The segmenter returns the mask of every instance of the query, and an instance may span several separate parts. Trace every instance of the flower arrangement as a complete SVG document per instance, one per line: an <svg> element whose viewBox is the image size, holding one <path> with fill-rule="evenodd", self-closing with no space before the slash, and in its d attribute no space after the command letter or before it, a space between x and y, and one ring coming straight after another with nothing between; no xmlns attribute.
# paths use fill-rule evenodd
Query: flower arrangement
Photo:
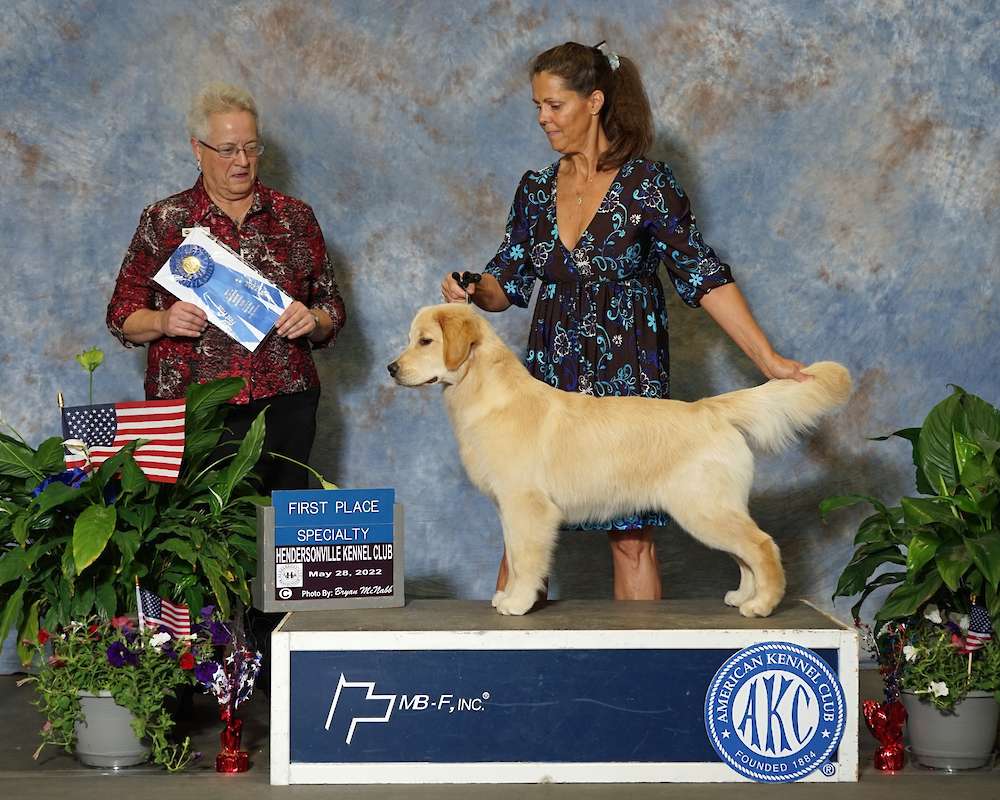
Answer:
<svg viewBox="0 0 1000 800"><path fill-rule="evenodd" d="M65 470L61 437L50 437L34 449L17 434L0 432L0 643L13 628L19 642L34 641L40 628L52 630L95 616L108 620L131 607L135 578L161 595L177 598L193 609L215 602L227 617L234 605L250 603L249 581L256 570L256 509L268 501L259 495L253 469L260 457L265 430L263 412L255 421L246 437L220 458L215 451L223 432L228 400L242 388L242 379L229 378L189 387L187 394L183 463L176 484L152 483L135 463L133 442L93 470ZM30 655L21 645L20 654L23 663Z"/></svg>
<svg viewBox="0 0 1000 800"><path fill-rule="evenodd" d="M991 691L1000 702L1000 644L990 636L984 641L979 640L974 624L970 635L970 615L943 611L933 604L929 604L922 615L905 622L894 621L883 625L876 636L867 635L870 652L879 665L885 684L887 702L897 699L900 691L907 691L925 698L941 711L949 712L971 691Z"/></svg>
<svg viewBox="0 0 1000 800"><path fill-rule="evenodd" d="M150 740L153 761L171 772L181 770L200 754L192 752L189 738L177 743L169 741L174 721L167 703L181 686L198 686L216 697L223 707L223 718L231 717L237 706L251 696L260 663L260 654L251 652L229 625L221 621L214 605L202 608L189 636L177 636L165 626L139 628L129 617L116 617L108 623L93 619L86 623L71 623L56 635L41 629L31 647L42 656L48 643L52 650L39 674L21 680L18 685L34 683L38 697L36 704L47 719L41 731L42 742L35 754L36 759L46 743L72 751L75 743L75 725L83 718L78 693L108 691L117 704L133 713L133 729L138 738ZM228 657L220 657L226 648L230 650Z"/></svg>

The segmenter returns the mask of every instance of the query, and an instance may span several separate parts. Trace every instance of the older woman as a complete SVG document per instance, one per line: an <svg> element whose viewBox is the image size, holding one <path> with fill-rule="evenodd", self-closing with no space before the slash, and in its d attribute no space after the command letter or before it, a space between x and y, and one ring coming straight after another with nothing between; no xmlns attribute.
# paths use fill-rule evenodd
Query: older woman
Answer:
<svg viewBox="0 0 1000 800"><path fill-rule="evenodd" d="M531 66L531 84L538 123L560 159L543 170L527 172L520 181L509 216L504 241L479 283L464 288L448 275L441 286L444 300L465 303L467 295L484 310L503 311L512 304L527 307L536 280L541 282L529 332L527 366L535 377L563 390L598 395L669 396L667 319L663 289L656 270L662 260L680 297L691 307L703 306L767 377L807 379L800 363L777 355L754 320L728 268L703 240L692 213L689 199L665 164L644 157L653 140L652 114L635 64L603 46L590 47L570 42L540 53ZM588 523L584 528L609 531L612 552L615 599L660 599L661 584L652 531L667 519L640 510L626 519ZM506 585L507 563L502 558L497 589Z"/></svg>
<svg viewBox="0 0 1000 800"><path fill-rule="evenodd" d="M181 398L189 385L221 377L240 376L246 384L234 400L227 424L235 436L242 436L261 409L268 407L265 451L278 452L305 463L313 443L320 382L310 351L330 345L345 323L345 311L320 227L308 205L262 184L256 176L264 147L260 140L257 107L250 93L229 84L209 84L194 99L188 119L191 149L201 174L192 188L146 207L124 259L107 312L107 327L126 346L149 344L145 386L147 398ZM177 300L151 280L191 228L202 226L295 300L278 319L275 329L253 353L208 322L203 311L193 304ZM265 458L260 467L266 489L307 487L306 472L283 460Z"/></svg>

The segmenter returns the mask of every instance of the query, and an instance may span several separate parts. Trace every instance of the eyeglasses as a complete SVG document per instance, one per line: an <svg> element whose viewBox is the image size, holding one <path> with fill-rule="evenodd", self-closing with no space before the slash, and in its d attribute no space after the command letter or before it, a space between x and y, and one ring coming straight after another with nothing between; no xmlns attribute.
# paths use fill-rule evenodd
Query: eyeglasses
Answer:
<svg viewBox="0 0 1000 800"><path fill-rule="evenodd" d="M202 140L196 140L202 145L215 152L223 159L233 159L241 151L245 153L248 159L253 159L259 157L264 151L264 145L257 142L250 142L241 147L234 144L225 144L220 147L215 147Z"/></svg>

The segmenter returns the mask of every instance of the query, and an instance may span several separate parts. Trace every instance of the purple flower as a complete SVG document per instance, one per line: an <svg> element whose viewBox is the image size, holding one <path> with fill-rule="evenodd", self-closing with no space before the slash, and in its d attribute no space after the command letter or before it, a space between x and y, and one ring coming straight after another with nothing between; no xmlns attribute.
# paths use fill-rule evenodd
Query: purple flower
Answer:
<svg viewBox="0 0 1000 800"><path fill-rule="evenodd" d="M139 664L139 658L138 654L128 649L123 642L118 641L109 646L107 650L107 657L112 666L119 668L126 665L135 666Z"/></svg>
<svg viewBox="0 0 1000 800"><path fill-rule="evenodd" d="M110 664L117 668L123 667L126 662L126 654L129 652L122 642L115 642L107 648L107 657Z"/></svg>
<svg viewBox="0 0 1000 800"><path fill-rule="evenodd" d="M33 497L37 497L50 485L57 482L62 483L73 488L79 488L88 475L85 471L79 468L75 468L45 478L41 483L32 490Z"/></svg>
<svg viewBox="0 0 1000 800"><path fill-rule="evenodd" d="M213 605L207 605L201 609L199 614L202 619L206 620L210 619L213 615L216 607Z"/></svg>
<svg viewBox="0 0 1000 800"><path fill-rule="evenodd" d="M232 638L231 634L228 629L223 623L216 621L211 621L208 625L208 629L211 634L211 641L213 645L220 646L229 644Z"/></svg>
<svg viewBox="0 0 1000 800"><path fill-rule="evenodd" d="M215 675L219 668L219 663L212 661L205 661L196 665L194 671L195 678L199 683L206 684L210 684L213 680Z"/></svg>

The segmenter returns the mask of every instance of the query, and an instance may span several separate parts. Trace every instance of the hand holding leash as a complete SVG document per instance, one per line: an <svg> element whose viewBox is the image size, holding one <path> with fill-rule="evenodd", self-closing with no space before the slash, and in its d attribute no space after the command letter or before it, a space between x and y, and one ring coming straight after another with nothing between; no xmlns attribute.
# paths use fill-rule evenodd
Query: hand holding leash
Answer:
<svg viewBox="0 0 1000 800"><path fill-rule="evenodd" d="M447 302L460 302L464 300L467 304L472 302L472 296L475 292L477 284L483 279L481 274L468 271L461 273L454 271L442 282L442 297Z"/></svg>

